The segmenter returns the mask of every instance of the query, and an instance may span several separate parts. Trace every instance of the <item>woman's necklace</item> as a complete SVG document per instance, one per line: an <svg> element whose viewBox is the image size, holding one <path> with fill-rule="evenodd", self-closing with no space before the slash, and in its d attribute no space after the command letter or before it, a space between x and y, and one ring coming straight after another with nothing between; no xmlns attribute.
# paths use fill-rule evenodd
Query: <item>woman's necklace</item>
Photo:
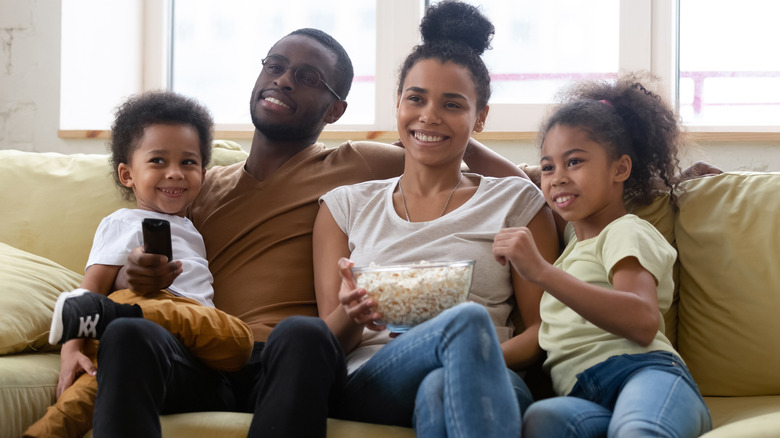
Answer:
<svg viewBox="0 0 780 438"><path fill-rule="evenodd" d="M454 193L457 189L461 183L463 178L462 173L457 183L450 193L447 199L441 212L439 217L442 217L446 211L447 208ZM402 175L399 179L399 186L404 212L407 222L411 222L407 207L404 193L403 188L401 183Z"/></svg>

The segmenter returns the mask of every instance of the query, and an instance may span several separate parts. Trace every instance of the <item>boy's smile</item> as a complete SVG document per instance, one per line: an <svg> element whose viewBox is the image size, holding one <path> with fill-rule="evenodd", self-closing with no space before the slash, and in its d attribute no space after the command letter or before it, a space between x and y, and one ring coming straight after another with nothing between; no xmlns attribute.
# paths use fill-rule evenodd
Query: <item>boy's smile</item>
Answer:
<svg viewBox="0 0 780 438"><path fill-rule="evenodd" d="M132 188L136 198L137 208L152 211L183 216L199 192L205 173L200 152L200 141L197 131L189 125L154 124L146 128L137 148L132 152L129 164L119 164L119 180L126 186Z"/></svg>

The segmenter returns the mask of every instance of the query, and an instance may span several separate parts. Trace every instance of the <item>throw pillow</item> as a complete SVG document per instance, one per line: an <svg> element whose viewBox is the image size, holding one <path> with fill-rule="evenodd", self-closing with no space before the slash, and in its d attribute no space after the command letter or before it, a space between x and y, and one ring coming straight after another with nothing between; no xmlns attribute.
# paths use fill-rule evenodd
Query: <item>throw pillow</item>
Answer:
<svg viewBox="0 0 780 438"><path fill-rule="evenodd" d="M780 233L777 229L780 219L780 205L777 193L780 188L780 173L753 173L741 172L686 181L675 228L680 265L678 348L704 396L756 396L780 394L780 320L778 313L780 301Z"/></svg>
<svg viewBox="0 0 780 438"><path fill-rule="evenodd" d="M48 347L48 334L55 302L60 292L74 289L79 285L82 276L51 261L15 248L0 242L0 310L0 354L6 354L45 349Z"/></svg>

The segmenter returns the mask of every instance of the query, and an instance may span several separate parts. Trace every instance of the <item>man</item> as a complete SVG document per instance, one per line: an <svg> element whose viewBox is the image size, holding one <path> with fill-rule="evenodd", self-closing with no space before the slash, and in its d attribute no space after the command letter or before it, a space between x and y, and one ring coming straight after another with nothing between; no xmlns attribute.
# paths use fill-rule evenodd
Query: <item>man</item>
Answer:
<svg viewBox="0 0 780 438"><path fill-rule="evenodd" d="M252 328L256 342L250 363L240 372L221 374L201 366L175 338L156 324L118 318L105 329L98 355L98 392L93 426L96 436L160 436L159 413L211 410L234 410L254 413L248 436L325 436L328 407L338 395L346 377L343 351L317 313L313 283L311 234L320 195L337 186L400 175L403 167L403 149L387 145L347 143L331 150L316 141L326 124L335 122L343 115L353 74L351 61L341 45L326 33L312 29L300 29L281 39L269 50L251 96L250 110L255 130L247 163L211 169L189 216L203 236L214 281L216 307L241 318ZM135 249L115 285L141 294L167 287L181 271L180 264ZM477 170L491 167L491 173L516 173L515 167L475 142L468 163Z"/></svg>

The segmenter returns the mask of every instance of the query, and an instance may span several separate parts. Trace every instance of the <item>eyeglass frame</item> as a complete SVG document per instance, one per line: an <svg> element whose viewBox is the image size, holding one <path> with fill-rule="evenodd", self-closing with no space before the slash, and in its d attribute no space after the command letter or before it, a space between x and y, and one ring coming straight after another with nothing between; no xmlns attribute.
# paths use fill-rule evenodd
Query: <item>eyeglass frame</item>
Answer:
<svg viewBox="0 0 780 438"><path fill-rule="evenodd" d="M311 67L305 66L295 68L288 63L283 71L278 73L274 73L268 70L266 66L266 63L269 58L284 60L283 57L276 55L270 55L261 60L262 71L273 77L281 77L289 70L293 70L293 77L295 82L315 89L319 83L324 84L328 91L332 93L338 100L342 100L341 98L328 83L323 80L319 72L315 69ZM316 76L317 82L311 85L298 78L298 74L303 70L313 72ZM282 66L287 62L280 62L278 66Z"/></svg>

